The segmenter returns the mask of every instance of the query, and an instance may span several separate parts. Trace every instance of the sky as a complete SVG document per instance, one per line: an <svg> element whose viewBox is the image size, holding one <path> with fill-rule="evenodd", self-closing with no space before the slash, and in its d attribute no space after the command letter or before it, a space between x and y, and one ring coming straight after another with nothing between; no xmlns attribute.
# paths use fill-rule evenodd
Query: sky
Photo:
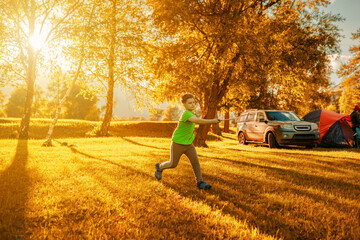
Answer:
<svg viewBox="0 0 360 240"><path fill-rule="evenodd" d="M344 61L348 60L351 55L349 51L349 48L354 45L358 45L360 43L351 39L351 33L355 33L360 27L360 0L332 0L332 3L328 7L323 10L333 14L340 14L346 20L338 23L339 28L342 29L341 33L344 37L341 41L340 47L342 52L338 55L332 56L332 64L334 73L331 76L331 80L334 84L338 84L342 81L337 76L335 72Z"/></svg>
<svg viewBox="0 0 360 240"><path fill-rule="evenodd" d="M359 44L352 40L351 39L351 33L357 32L355 31L360 28L360 0L333 0L331 5L327 8L323 10L326 12L330 12L334 14L339 14L345 18L345 21L338 23L339 28L344 30L342 32L345 38L341 40L341 45L343 53L348 55L350 54L348 50L351 45Z"/></svg>

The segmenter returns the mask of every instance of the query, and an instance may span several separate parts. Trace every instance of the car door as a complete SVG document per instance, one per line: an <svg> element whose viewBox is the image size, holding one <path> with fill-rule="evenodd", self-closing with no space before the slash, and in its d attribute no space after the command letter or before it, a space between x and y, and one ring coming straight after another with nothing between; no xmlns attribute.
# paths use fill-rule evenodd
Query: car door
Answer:
<svg viewBox="0 0 360 240"><path fill-rule="evenodd" d="M267 127L267 125L265 121L266 120L265 113L263 112L257 112L255 120L254 129L254 139L257 141L264 141L264 137L265 131Z"/></svg>
<svg viewBox="0 0 360 240"><path fill-rule="evenodd" d="M255 128L255 123L256 125L255 118L255 112L249 112L247 117L246 124L247 126L245 134L246 134L246 139L249 140L254 141L256 137Z"/></svg>
<svg viewBox="0 0 360 240"><path fill-rule="evenodd" d="M246 122L246 121L248 113L242 113L238 119L237 120L237 135L238 135L240 131L245 132L246 132L246 127L247 129Z"/></svg>

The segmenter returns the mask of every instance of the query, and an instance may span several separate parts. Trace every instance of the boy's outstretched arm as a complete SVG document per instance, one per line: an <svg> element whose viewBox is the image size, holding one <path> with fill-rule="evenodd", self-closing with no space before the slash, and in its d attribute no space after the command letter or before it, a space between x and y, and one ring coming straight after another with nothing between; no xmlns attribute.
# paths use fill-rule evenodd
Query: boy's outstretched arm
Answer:
<svg viewBox="0 0 360 240"><path fill-rule="evenodd" d="M195 116L193 116L189 118L188 121L198 124L202 125L207 124L217 124L221 121L218 119L206 119L198 118Z"/></svg>

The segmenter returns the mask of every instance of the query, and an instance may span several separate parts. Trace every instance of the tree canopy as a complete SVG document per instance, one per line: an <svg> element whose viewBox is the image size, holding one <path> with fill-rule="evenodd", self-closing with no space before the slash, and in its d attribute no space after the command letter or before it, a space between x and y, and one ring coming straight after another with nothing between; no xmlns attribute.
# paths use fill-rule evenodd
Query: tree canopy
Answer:
<svg viewBox="0 0 360 240"><path fill-rule="evenodd" d="M101 136L106 136L108 131L113 114L114 88L119 84L126 86L137 80L139 74L140 68L138 64L142 51L144 40L146 16L143 9L145 3L141 0L123 1L115 0L108 0L104 1L92 0L90 4L95 12L94 17L90 24L91 24L92 37L89 41L89 45L87 49L91 54L85 64L84 71L86 75L91 79L95 79L92 85L94 89L101 93L106 93L106 104L104 117L100 128L97 134Z"/></svg>
<svg viewBox="0 0 360 240"><path fill-rule="evenodd" d="M261 1L198 1L192 0L182 1L176 4L171 0L150 0L148 5L152 6L154 23L157 29L154 35L154 46L150 54L153 79L149 80L149 91L151 96L156 99L171 101L178 99L180 94L186 92L194 93L201 107L202 117L207 118L214 118L218 106L230 89L241 91L251 106L251 100L257 99L258 107L262 107L269 103L280 108L305 111L317 103L315 99L308 98L304 100L305 93L314 96L320 96L329 85L328 70L327 65L328 61L327 54L337 51L339 34L337 27L333 24L341 18L320 12L319 8L326 5L328 1L315 0L311 1L281 1L277 0ZM200 126L195 143L203 147L209 126Z"/></svg>

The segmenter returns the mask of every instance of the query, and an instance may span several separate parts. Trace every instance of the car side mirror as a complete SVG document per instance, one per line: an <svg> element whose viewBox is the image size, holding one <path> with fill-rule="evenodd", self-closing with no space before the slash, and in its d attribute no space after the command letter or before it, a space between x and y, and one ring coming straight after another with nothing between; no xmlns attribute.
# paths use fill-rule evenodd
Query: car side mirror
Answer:
<svg viewBox="0 0 360 240"><path fill-rule="evenodd" d="M264 119L259 119L259 122L266 122L264 123L268 122Z"/></svg>

